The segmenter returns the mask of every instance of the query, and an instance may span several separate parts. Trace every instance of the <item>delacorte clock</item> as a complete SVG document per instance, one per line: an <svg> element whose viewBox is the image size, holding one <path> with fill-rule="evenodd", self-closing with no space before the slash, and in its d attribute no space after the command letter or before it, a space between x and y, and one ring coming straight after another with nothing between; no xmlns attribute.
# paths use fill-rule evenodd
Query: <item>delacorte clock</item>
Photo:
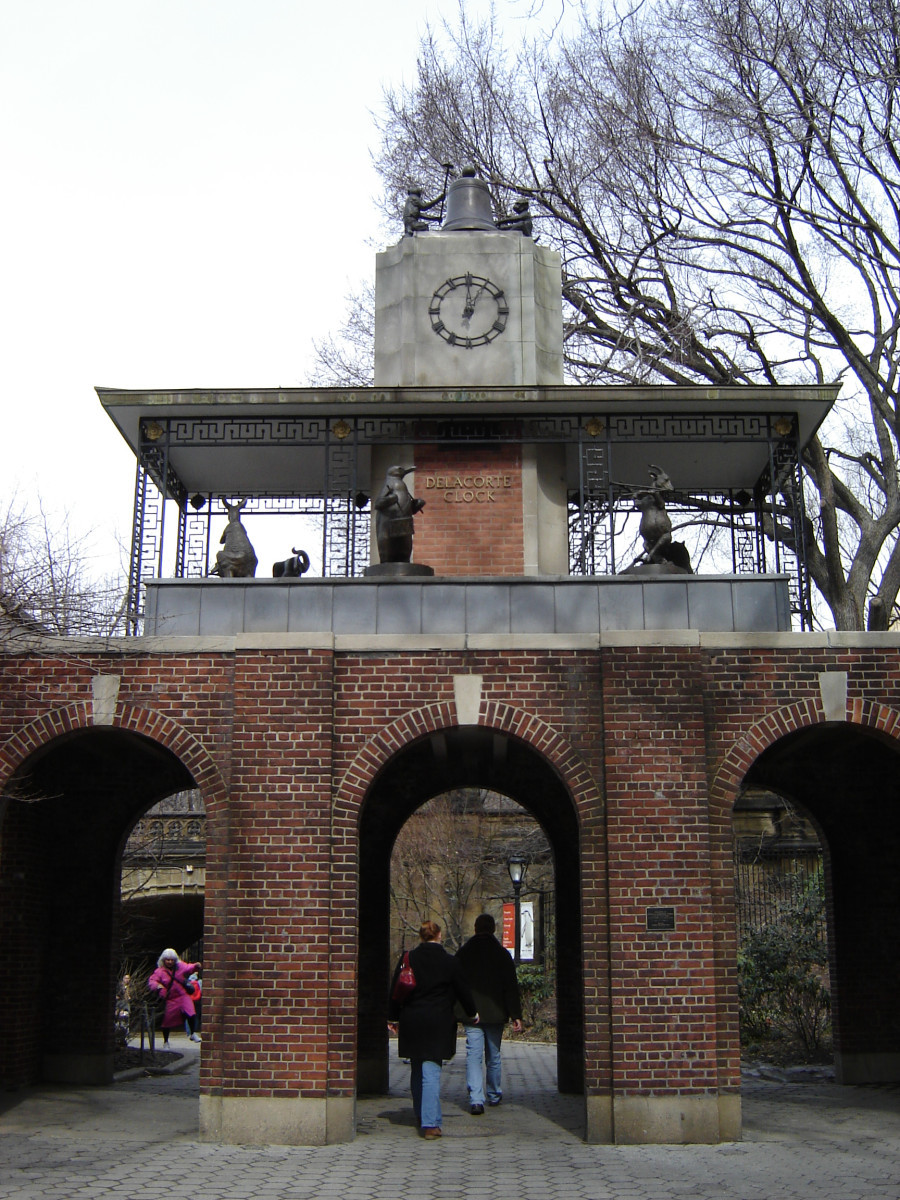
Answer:
<svg viewBox="0 0 900 1200"><path fill-rule="evenodd" d="M509 312L509 306L503 291L486 278L468 273L447 280L435 290L428 309L433 330L451 345L469 349L488 344L505 330Z"/></svg>

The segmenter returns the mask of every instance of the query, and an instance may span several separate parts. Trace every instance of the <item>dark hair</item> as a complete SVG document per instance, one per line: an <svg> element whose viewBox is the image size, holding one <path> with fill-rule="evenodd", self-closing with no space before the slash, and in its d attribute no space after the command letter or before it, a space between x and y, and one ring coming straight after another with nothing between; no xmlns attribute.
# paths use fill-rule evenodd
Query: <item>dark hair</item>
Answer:
<svg viewBox="0 0 900 1200"><path fill-rule="evenodd" d="M425 920L421 925L419 931L419 936L422 941L433 941L441 934L441 926L435 922L430 920Z"/></svg>
<svg viewBox="0 0 900 1200"><path fill-rule="evenodd" d="M494 934L496 927L496 923L494 918L491 914L483 913L476 918L474 924L474 929L476 934Z"/></svg>

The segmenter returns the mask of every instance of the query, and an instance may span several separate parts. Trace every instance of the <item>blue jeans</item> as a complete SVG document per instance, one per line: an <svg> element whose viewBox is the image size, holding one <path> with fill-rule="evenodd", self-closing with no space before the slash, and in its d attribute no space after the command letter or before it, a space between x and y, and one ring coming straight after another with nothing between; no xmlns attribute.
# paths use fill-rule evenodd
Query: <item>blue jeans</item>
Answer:
<svg viewBox="0 0 900 1200"><path fill-rule="evenodd" d="M501 1054L500 1049L503 1030L503 1024L466 1025L466 1080L470 1104L485 1104L485 1091L484 1076L486 1072L486 1090L488 1103L498 1103L502 1096L501 1073Z"/></svg>
<svg viewBox="0 0 900 1200"><path fill-rule="evenodd" d="M442 1128L442 1114L440 1100L441 1072L441 1063L429 1060L413 1060L411 1062L410 1085L414 1109L418 1123L423 1128Z"/></svg>

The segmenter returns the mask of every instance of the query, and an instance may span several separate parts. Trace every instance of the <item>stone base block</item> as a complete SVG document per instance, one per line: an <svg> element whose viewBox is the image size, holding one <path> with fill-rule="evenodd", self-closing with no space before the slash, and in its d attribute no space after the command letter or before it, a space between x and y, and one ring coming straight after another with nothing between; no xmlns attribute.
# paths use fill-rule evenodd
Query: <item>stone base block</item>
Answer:
<svg viewBox="0 0 900 1200"><path fill-rule="evenodd" d="M592 1144L614 1144L614 1134L612 1100L610 1096L596 1095L587 1095L585 1099L585 1142Z"/></svg>
<svg viewBox="0 0 900 1200"><path fill-rule="evenodd" d="M586 1117L585 1140L590 1143L615 1143L620 1145L714 1143L739 1140L741 1136L741 1103L739 1095L705 1096L632 1096L612 1098L605 1096L587 1096L586 1101Z"/></svg>
<svg viewBox="0 0 900 1200"><path fill-rule="evenodd" d="M72 1054L45 1054L42 1063L42 1077L45 1082L61 1083L81 1085L98 1085L103 1086L112 1084L114 1073L114 1062L111 1054Z"/></svg>
<svg viewBox="0 0 900 1200"><path fill-rule="evenodd" d="M351 1097L334 1097L321 1099L262 1097L218 1097L201 1095L199 1112L200 1134L202 1140L227 1144L260 1145L307 1145L316 1146L352 1141L355 1135L355 1099Z"/></svg>
<svg viewBox="0 0 900 1200"><path fill-rule="evenodd" d="M838 1083L846 1085L895 1082L900 1081L900 1052L841 1053L835 1051L835 1078Z"/></svg>
<svg viewBox="0 0 900 1200"><path fill-rule="evenodd" d="M361 1095L389 1094L389 1066L386 1053L379 1054L360 1056L357 1061L357 1093Z"/></svg>
<svg viewBox="0 0 900 1200"><path fill-rule="evenodd" d="M374 564L364 568L363 574L368 577L378 577L392 579L434 577L434 569L424 564L404 562L387 562Z"/></svg>

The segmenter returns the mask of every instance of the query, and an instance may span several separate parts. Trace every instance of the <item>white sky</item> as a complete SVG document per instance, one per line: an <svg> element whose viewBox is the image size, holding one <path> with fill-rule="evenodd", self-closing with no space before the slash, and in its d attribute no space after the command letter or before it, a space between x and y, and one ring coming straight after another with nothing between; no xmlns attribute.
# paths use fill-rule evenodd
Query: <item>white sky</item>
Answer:
<svg viewBox="0 0 900 1200"><path fill-rule="evenodd" d="M380 106L383 84L414 79L417 48L427 22L456 16L455 0L0 0L0 397L5 435L0 440L0 499L37 492L52 509L68 508L74 529L95 531L96 553L104 558L130 538L134 459L96 399L94 385L126 387L289 386L306 382L311 340L339 327L344 293L374 271L374 253L401 233L381 229L374 202L379 188L369 157L378 144L371 113ZM498 11L521 24L528 0L498 0ZM489 0L470 0L469 11L486 12Z"/></svg>

